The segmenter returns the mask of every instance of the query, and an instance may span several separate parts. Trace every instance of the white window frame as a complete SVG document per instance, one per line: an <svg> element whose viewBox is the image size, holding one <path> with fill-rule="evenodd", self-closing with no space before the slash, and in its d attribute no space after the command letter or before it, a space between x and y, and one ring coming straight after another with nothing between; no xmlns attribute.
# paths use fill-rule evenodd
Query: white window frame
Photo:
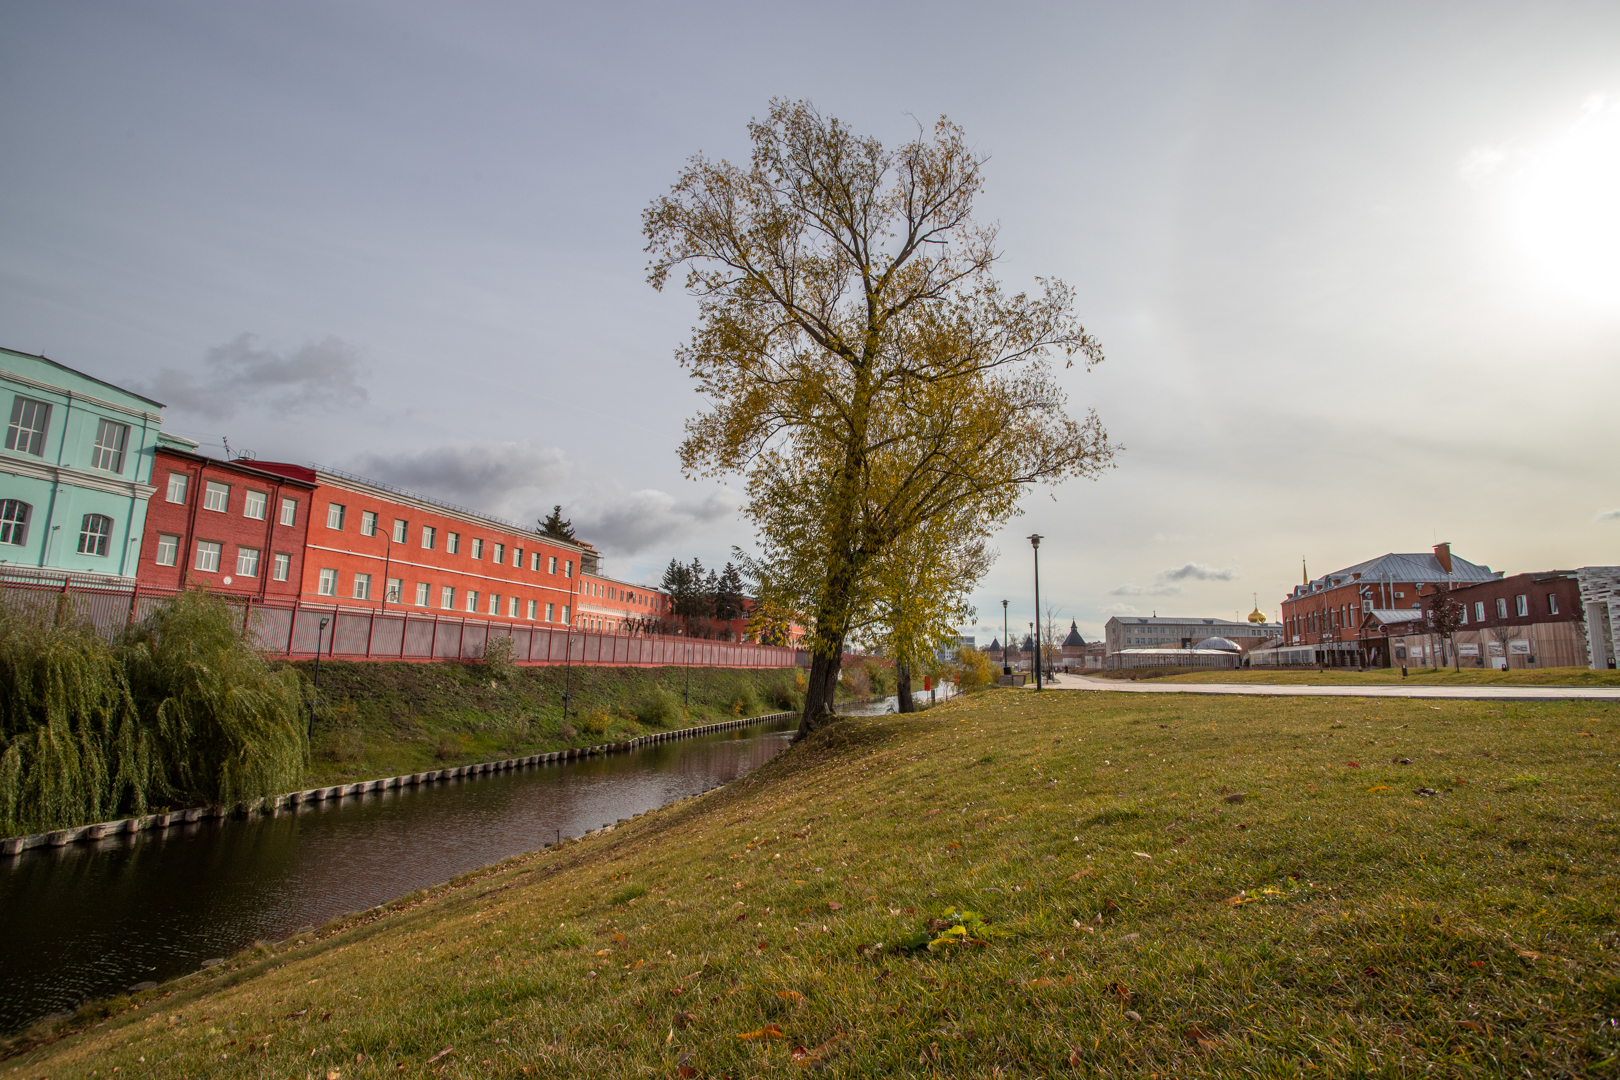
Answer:
<svg viewBox="0 0 1620 1080"><path fill-rule="evenodd" d="M283 497L281 501L280 524L285 527L293 527L296 522L297 499Z"/></svg>
<svg viewBox="0 0 1620 1080"><path fill-rule="evenodd" d="M1515 608L1517 617L1527 617L1529 613L1528 594L1519 594L1515 596Z"/></svg>
<svg viewBox="0 0 1620 1080"><path fill-rule="evenodd" d="M378 513L374 511L362 511L361 516L360 534L369 537L377 535Z"/></svg>
<svg viewBox="0 0 1620 1080"><path fill-rule="evenodd" d="M512 567L522 569L523 562L522 558L523 554L523 549L515 547L513 548Z"/></svg>
<svg viewBox="0 0 1620 1080"><path fill-rule="evenodd" d="M504 565L505 559L505 544L496 541L492 546L492 562L497 565Z"/></svg>
<svg viewBox="0 0 1620 1080"><path fill-rule="evenodd" d="M531 552L531 572L537 573L541 571L542 559L541 553L537 552Z"/></svg>
<svg viewBox="0 0 1620 1080"><path fill-rule="evenodd" d="M129 425L103 418L98 421L97 433L92 452L91 468L117 474L122 474L129 433Z"/></svg>
<svg viewBox="0 0 1620 1080"><path fill-rule="evenodd" d="M197 541L193 570L201 572L218 573L221 559L223 546L221 542L202 540Z"/></svg>
<svg viewBox="0 0 1620 1080"><path fill-rule="evenodd" d="M15 395L5 445L5 449L37 457L43 457L45 439L48 433L51 404Z"/></svg>
<svg viewBox="0 0 1620 1080"><path fill-rule="evenodd" d="M83 515L77 553L105 558L108 554L112 533L115 526L113 519L107 515L92 513Z"/></svg>
<svg viewBox="0 0 1620 1080"><path fill-rule="evenodd" d="M480 538L473 538L471 542L470 557L476 560L481 560L483 556L484 539Z"/></svg>
<svg viewBox="0 0 1620 1080"><path fill-rule="evenodd" d="M1507 603L1506 598L1496 598L1496 613L1498 618L1504 619L1508 617L1507 612Z"/></svg>
<svg viewBox="0 0 1620 1080"><path fill-rule="evenodd" d="M175 534L158 533L154 557L154 563L159 566L172 567L177 564L178 554L179 536Z"/></svg>
<svg viewBox="0 0 1620 1080"><path fill-rule="evenodd" d="M343 531L346 515L346 505L333 502L328 505L326 528L336 531Z"/></svg>
<svg viewBox="0 0 1620 1080"><path fill-rule="evenodd" d="M394 521L392 537L392 542L402 544L406 542L408 535L408 522L404 519L395 518Z"/></svg>
<svg viewBox="0 0 1620 1080"><path fill-rule="evenodd" d="M555 611L555 604L549 601L545 607L545 622L550 623L554 621Z"/></svg>
<svg viewBox="0 0 1620 1080"><path fill-rule="evenodd" d="M430 587L428 583L422 582L417 584L416 593L416 606L423 607L429 606L430 596Z"/></svg>
<svg viewBox="0 0 1620 1080"><path fill-rule="evenodd" d="M356 572L353 577L352 598L360 600L370 600L371 574L367 573Z"/></svg>
<svg viewBox="0 0 1620 1080"><path fill-rule="evenodd" d="M534 599L530 599L527 603L527 621L536 621L538 610L538 601Z"/></svg>
<svg viewBox="0 0 1620 1080"><path fill-rule="evenodd" d="M446 552L449 554L459 554L460 534L457 532L451 531L446 534Z"/></svg>
<svg viewBox="0 0 1620 1080"><path fill-rule="evenodd" d="M465 608L468 613L478 613L480 596L479 592L475 590L466 590L465 601Z"/></svg>
<svg viewBox="0 0 1620 1080"><path fill-rule="evenodd" d="M272 579L276 581L285 581L289 580L291 557L290 553L274 553L272 564Z"/></svg>
<svg viewBox="0 0 1620 1080"><path fill-rule="evenodd" d="M488 614L492 616L499 617L501 613L501 594L491 593L488 598Z"/></svg>
<svg viewBox="0 0 1620 1080"><path fill-rule="evenodd" d="M212 512L227 513L228 509L231 485L222 481L206 480L205 486L202 509Z"/></svg>
<svg viewBox="0 0 1620 1080"><path fill-rule="evenodd" d="M568 624L570 619L570 605L562 605L562 621L564 624Z"/></svg>
<svg viewBox="0 0 1620 1080"><path fill-rule="evenodd" d="M399 578L388 578L385 582L385 602L400 604L403 593L403 580Z"/></svg>
<svg viewBox="0 0 1620 1080"><path fill-rule="evenodd" d="M174 504L185 504L189 483L189 474L182 472L177 472L170 470L168 474L168 479L166 491L166 502Z"/></svg>
<svg viewBox="0 0 1620 1080"><path fill-rule="evenodd" d="M521 618L521 600L514 596L509 598L509 606L508 617L514 619Z"/></svg>
<svg viewBox="0 0 1620 1080"><path fill-rule="evenodd" d="M268 503L268 493L250 489L245 492L243 516L248 519L259 520L264 520Z"/></svg>
<svg viewBox="0 0 1620 1080"><path fill-rule="evenodd" d="M555 576L557 572L557 556L550 556L548 564L548 573Z"/></svg>
<svg viewBox="0 0 1620 1080"><path fill-rule="evenodd" d="M574 565L573 560L564 560L564 574L565 578L572 579Z"/></svg>
<svg viewBox="0 0 1620 1080"><path fill-rule="evenodd" d="M432 526L423 525L421 532L421 545L424 550L434 550L437 537L437 529Z"/></svg>
<svg viewBox="0 0 1620 1080"><path fill-rule="evenodd" d="M336 597L339 581L339 571L334 568L322 568L319 573L317 595Z"/></svg>
<svg viewBox="0 0 1620 1080"><path fill-rule="evenodd" d="M1547 596L1549 614L1556 615L1560 614L1557 597L1557 593L1549 593Z"/></svg>
<svg viewBox="0 0 1620 1080"><path fill-rule="evenodd" d="M261 553L260 549L238 545L237 576L257 578Z"/></svg>
<svg viewBox="0 0 1620 1080"><path fill-rule="evenodd" d="M455 606L455 588L452 586L441 586L440 606L442 610L454 610Z"/></svg>
<svg viewBox="0 0 1620 1080"><path fill-rule="evenodd" d="M1485 605L1484 601L1476 601L1474 605L1476 622L1482 623L1486 621L1485 609Z"/></svg>

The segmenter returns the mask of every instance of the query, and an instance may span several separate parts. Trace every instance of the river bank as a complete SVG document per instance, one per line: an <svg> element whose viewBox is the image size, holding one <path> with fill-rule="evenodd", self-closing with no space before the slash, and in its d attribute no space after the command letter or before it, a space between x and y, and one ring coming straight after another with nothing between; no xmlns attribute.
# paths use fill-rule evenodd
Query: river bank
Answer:
<svg viewBox="0 0 1620 1080"><path fill-rule="evenodd" d="M1512 1066L1534 1074L1594 1075L1619 1061L1620 963L1612 807L1620 789L1612 704L1137 698L990 691L916 716L844 720L730 785L582 840L514 859L84 1014L66 1039L25 1050L11 1064L58 1078L112 1072L160 1076L387 1075L442 1069L440 1075L750 1075L797 1061L836 1075L1193 1073L1487 1075Z"/></svg>

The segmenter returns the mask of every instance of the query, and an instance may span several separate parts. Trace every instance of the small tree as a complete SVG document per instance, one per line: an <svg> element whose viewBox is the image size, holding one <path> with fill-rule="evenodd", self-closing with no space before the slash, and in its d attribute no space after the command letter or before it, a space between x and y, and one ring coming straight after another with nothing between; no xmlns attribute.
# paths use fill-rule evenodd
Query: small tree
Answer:
<svg viewBox="0 0 1620 1080"><path fill-rule="evenodd" d="M1452 596L1449 585L1437 587L1423 598L1425 618L1430 632L1440 638L1450 650L1453 658L1456 662L1456 670L1460 672L1460 658L1457 654L1454 642L1454 634L1462 624L1464 609L1462 603Z"/></svg>
<svg viewBox="0 0 1620 1080"><path fill-rule="evenodd" d="M536 530L539 534L565 541L574 542L576 538L571 522L562 518L560 504L556 504L549 515L539 522Z"/></svg>

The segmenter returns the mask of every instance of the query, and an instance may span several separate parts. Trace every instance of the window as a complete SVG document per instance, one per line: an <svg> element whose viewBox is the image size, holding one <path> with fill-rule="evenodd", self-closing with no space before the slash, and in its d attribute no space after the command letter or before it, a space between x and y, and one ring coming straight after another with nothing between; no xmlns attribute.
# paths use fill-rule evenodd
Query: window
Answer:
<svg viewBox="0 0 1620 1080"><path fill-rule="evenodd" d="M281 502L280 525L287 527L295 526L297 501L291 498L283 498Z"/></svg>
<svg viewBox="0 0 1620 1080"><path fill-rule="evenodd" d="M500 613L500 602L501 598L499 594L489 594L488 614L498 616Z"/></svg>
<svg viewBox="0 0 1620 1080"><path fill-rule="evenodd" d="M1468 604L1464 603L1461 606L1460 625L1467 625L1469 621L1468 608Z"/></svg>
<svg viewBox="0 0 1620 1080"><path fill-rule="evenodd" d="M1495 603L1497 617L1503 619L1507 618L1507 602L1505 598L1496 598Z"/></svg>
<svg viewBox="0 0 1620 1080"><path fill-rule="evenodd" d="M429 550L433 550L436 542L436 528L428 526L423 526L421 533L421 544L424 549Z"/></svg>
<svg viewBox="0 0 1620 1080"><path fill-rule="evenodd" d="M1528 598L1526 594L1520 594L1515 597L1516 612L1517 616L1522 617L1528 616Z"/></svg>
<svg viewBox="0 0 1620 1080"><path fill-rule="evenodd" d="M545 621L549 623L554 621L555 611L555 603L547 603L545 609Z"/></svg>
<svg viewBox="0 0 1620 1080"><path fill-rule="evenodd" d="M126 425L103 419L98 422L97 435L92 455L91 464L93 468L114 473L121 473L123 467L125 447L127 443L129 429Z"/></svg>
<svg viewBox="0 0 1620 1080"><path fill-rule="evenodd" d="M393 525L393 530L392 539L394 543L405 543L407 538L408 524L404 519L395 519Z"/></svg>
<svg viewBox="0 0 1620 1080"><path fill-rule="evenodd" d="M519 548L513 548L512 567L521 569L523 564L523 551Z"/></svg>
<svg viewBox="0 0 1620 1080"><path fill-rule="evenodd" d="M484 541L480 538L474 538L471 543L470 557L474 559L482 559L483 555L483 547Z"/></svg>
<svg viewBox="0 0 1620 1080"><path fill-rule="evenodd" d="M541 571L542 557L538 552L531 553L531 571L537 573Z"/></svg>
<svg viewBox="0 0 1620 1080"><path fill-rule="evenodd" d="M44 440L47 431L51 406L49 404L17 396L14 400L5 443L6 449L35 456L43 456Z"/></svg>
<svg viewBox="0 0 1620 1080"><path fill-rule="evenodd" d="M82 518L78 549L79 553L105 557L108 552L108 546L113 526L112 519L104 515L88 514Z"/></svg>
<svg viewBox="0 0 1620 1080"><path fill-rule="evenodd" d="M277 581L287 581L289 577L291 557L289 553L276 553L273 559L272 578Z"/></svg>
<svg viewBox="0 0 1620 1080"><path fill-rule="evenodd" d="M368 536L375 536L377 533L378 513L371 511L362 511L362 516L360 530L361 535Z"/></svg>
<svg viewBox="0 0 1620 1080"><path fill-rule="evenodd" d="M168 480L166 496L166 501L170 503L182 504L186 502L189 475L170 471L168 475Z"/></svg>
<svg viewBox="0 0 1620 1080"><path fill-rule="evenodd" d="M505 545L501 543L493 543L492 560L496 565L504 565L505 559Z"/></svg>
<svg viewBox="0 0 1620 1080"><path fill-rule="evenodd" d="M508 614L510 618L520 618L520 600L516 597L511 597L509 603L509 610Z"/></svg>
<svg viewBox="0 0 1620 1080"><path fill-rule="evenodd" d="M396 603L400 603L401 599L403 584L402 579L394 578L390 578L386 580L385 596L386 602Z"/></svg>
<svg viewBox="0 0 1620 1080"><path fill-rule="evenodd" d="M473 589L466 592L466 610L471 613L476 613L478 610L479 593Z"/></svg>
<svg viewBox="0 0 1620 1080"><path fill-rule="evenodd" d="M324 568L320 571L318 583L318 594L325 596L335 596L337 590L338 570L329 568Z"/></svg>
<svg viewBox="0 0 1620 1080"><path fill-rule="evenodd" d="M548 573L554 576L557 572L557 558L554 556L549 557L548 566Z"/></svg>
<svg viewBox="0 0 1620 1080"><path fill-rule="evenodd" d="M418 583L416 589L416 606L425 607L429 606L430 588L427 583Z"/></svg>
<svg viewBox="0 0 1620 1080"><path fill-rule="evenodd" d="M244 517L256 520L264 520L266 512L267 493L250 490L245 493L244 502Z"/></svg>
<svg viewBox="0 0 1620 1080"><path fill-rule="evenodd" d="M334 530L342 530L344 526L346 508L343 504L331 503L328 508L327 527Z"/></svg>
<svg viewBox="0 0 1620 1080"><path fill-rule="evenodd" d="M566 624L570 621L570 609L569 605L563 605L562 610L562 622Z"/></svg>
<svg viewBox="0 0 1620 1080"><path fill-rule="evenodd" d="M1475 617L1475 621L1482 623L1486 620L1485 609L1485 605L1483 601L1476 601L1474 605Z"/></svg>
<svg viewBox="0 0 1620 1080"><path fill-rule="evenodd" d="M257 578L260 555L259 549L239 546L236 572L238 576Z"/></svg>
<svg viewBox="0 0 1620 1080"><path fill-rule="evenodd" d="M446 540L446 551L450 554L457 554L459 551L459 543L460 537L458 533L454 532L448 532Z"/></svg>
<svg viewBox="0 0 1620 1080"><path fill-rule="evenodd" d="M538 601L531 599L527 605L527 619L530 621L535 621L537 616L537 609Z"/></svg>
<svg viewBox="0 0 1620 1080"><path fill-rule="evenodd" d="M179 536L159 533L157 539L156 550L154 560L157 566L175 566L177 561Z"/></svg>
<svg viewBox="0 0 1620 1080"><path fill-rule="evenodd" d="M1558 603L1558 599L1556 594L1547 594L1547 604L1549 614L1556 615L1560 613Z"/></svg>
<svg viewBox="0 0 1620 1080"><path fill-rule="evenodd" d="M6 499L0 501L0 544L23 546L26 541L27 529L32 505L20 500Z"/></svg>
<svg viewBox="0 0 1620 1080"><path fill-rule="evenodd" d="M228 484L212 481L207 481L203 503L203 509L210 511L223 513L227 512L230 488Z"/></svg>
<svg viewBox="0 0 1620 1080"><path fill-rule="evenodd" d="M564 576L571 579L573 575L573 560L566 560L564 564Z"/></svg>
<svg viewBox="0 0 1620 1080"><path fill-rule="evenodd" d="M353 598L364 600L370 598L370 585L371 575L367 573L356 573L354 577L353 590Z"/></svg>
<svg viewBox="0 0 1620 1080"><path fill-rule="evenodd" d="M450 610L454 608L454 588L450 586L443 586L441 589L441 609Z"/></svg>
<svg viewBox="0 0 1620 1080"><path fill-rule="evenodd" d="M194 566L196 570L210 573L217 572L219 568L222 550L222 544L218 542L204 541L198 541Z"/></svg>

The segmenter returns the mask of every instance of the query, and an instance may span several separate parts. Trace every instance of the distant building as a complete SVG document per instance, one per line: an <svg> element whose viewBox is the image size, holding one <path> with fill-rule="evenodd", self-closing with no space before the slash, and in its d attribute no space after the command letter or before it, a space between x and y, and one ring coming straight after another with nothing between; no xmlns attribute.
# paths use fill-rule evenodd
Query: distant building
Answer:
<svg viewBox="0 0 1620 1080"><path fill-rule="evenodd" d="M1427 630L1422 611L1400 613L1409 616L1403 625L1390 625L1390 647L1395 665L1437 666L1449 663L1465 667L1509 669L1580 666L1603 668L1611 666L1613 627L1604 606L1593 614L1582 597L1603 577L1620 578L1620 567L1597 567L1566 571L1531 572L1454 588L1450 595L1460 603L1462 624L1448 643ZM1425 600L1443 585L1423 585L1420 590ZM1454 644L1457 656L1448 655Z"/></svg>
<svg viewBox="0 0 1620 1080"><path fill-rule="evenodd" d="M1472 563L1452 554L1449 543L1440 543L1429 553L1407 554L1391 553L1312 579L1307 578L1282 602L1284 647L1311 646L1315 659L1304 661L1329 666L1388 666L1399 659L1390 654L1390 637L1411 626L1415 613L1423 609L1419 590L1424 585L1454 587L1493 581L1501 577L1487 566Z"/></svg>
<svg viewBox="0 0 1620 1080"><path fill-rule="evenodd" d="M160 430L162 404L40 356L0 348L0 405L8 417L0 464L0 561L7 570L33 574L41 570L109 576L126 585L134 578L151 487L153 457Z"/></svg>
<svg viewBox="0 0 1620 1080"><path fill-rule="evenodd" d="M1281 634L1282 626L1276 623L1229 620L1210 618L1116 616L1110 619L1103 630L1107 656L1129 649L1150 648L1190 649L1198 642L1211 637L1223 637L1235 643L1245 652Z"/></svg>

